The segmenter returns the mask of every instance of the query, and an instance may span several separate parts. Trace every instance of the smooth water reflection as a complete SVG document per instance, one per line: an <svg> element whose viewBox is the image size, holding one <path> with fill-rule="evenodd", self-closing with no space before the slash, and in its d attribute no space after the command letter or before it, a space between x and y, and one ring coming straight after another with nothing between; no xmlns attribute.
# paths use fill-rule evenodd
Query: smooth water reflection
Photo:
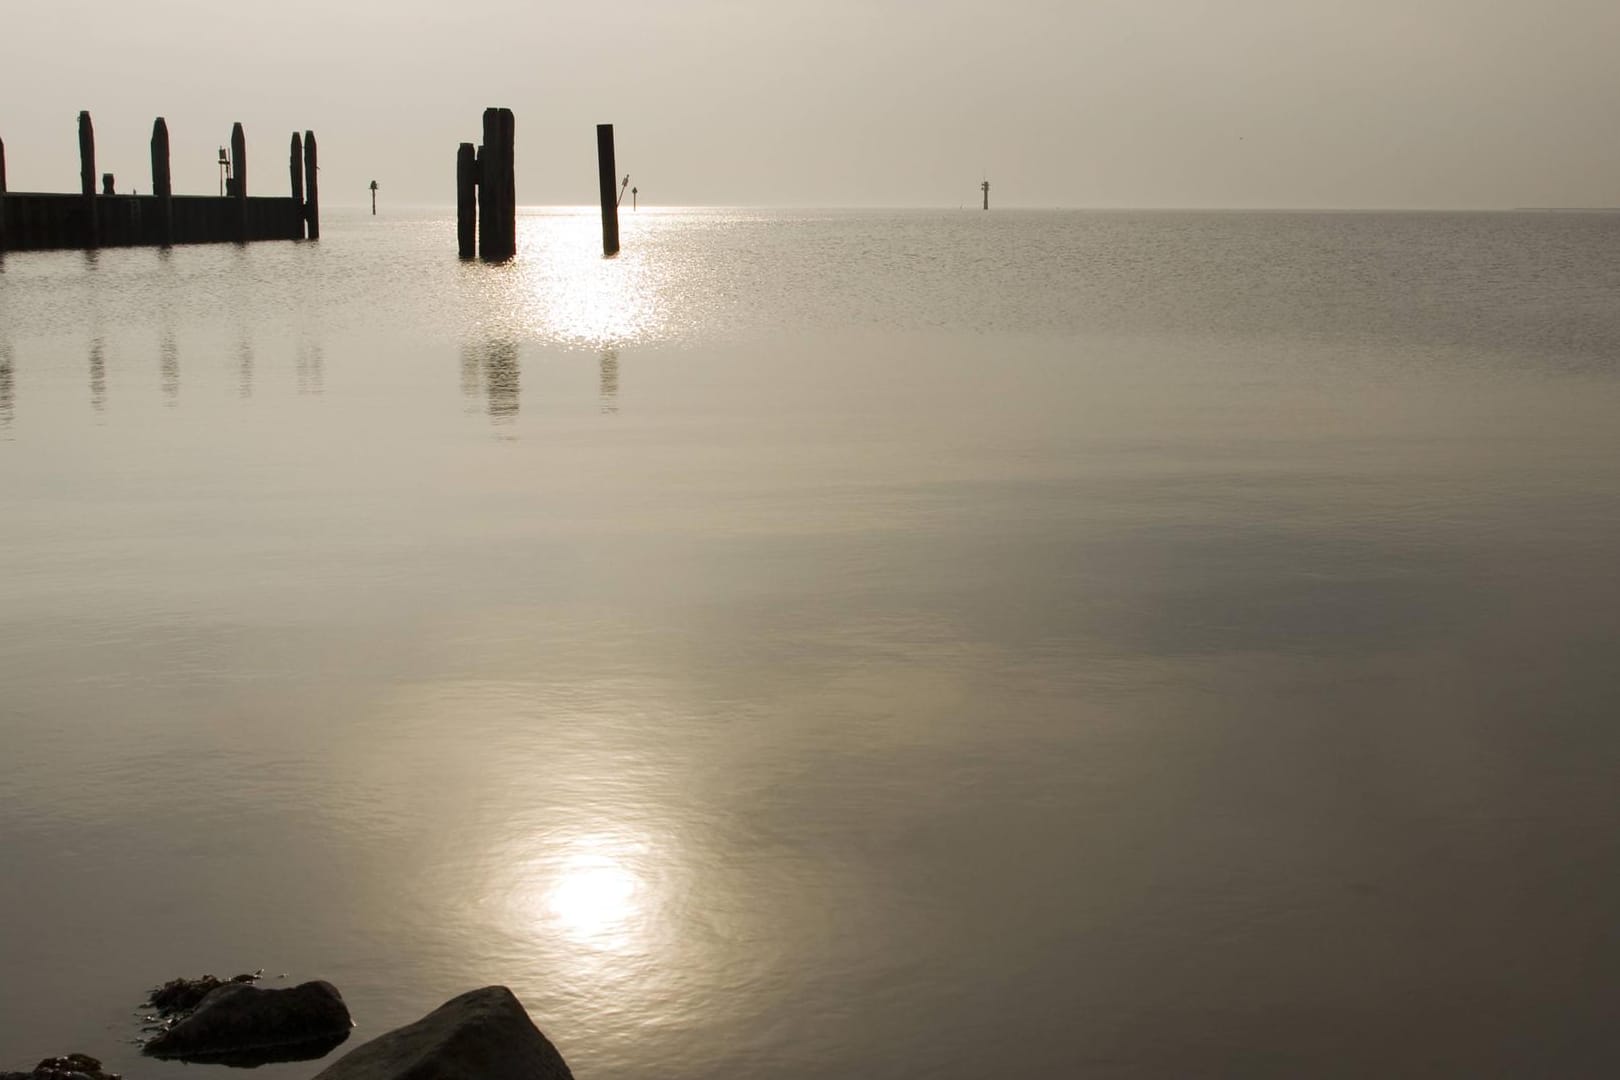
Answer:
<svg viewBox="0 0 1620 1080"><path fill-rule="evenodd" d="M519 262L499 268L459 264L448 221L333 221L330 244L8 259L0 292L0 682L1 916L28 932L1 936L0 1068L79 1048L146 1080L181 1080L196 1070L139 1060L123 1041L140 991L162 977L248 967L337 982L368 1037L482 982L511 984L583 1078L1068 1075L1601 1074L1615 1060L1613 911L1619 906L1614 552L1620 545L1620 314L1598 302L1620 279L1609 224L1546 219L831 215L645 215L618 260L600 260L591 214L526 214Z"/></svg>

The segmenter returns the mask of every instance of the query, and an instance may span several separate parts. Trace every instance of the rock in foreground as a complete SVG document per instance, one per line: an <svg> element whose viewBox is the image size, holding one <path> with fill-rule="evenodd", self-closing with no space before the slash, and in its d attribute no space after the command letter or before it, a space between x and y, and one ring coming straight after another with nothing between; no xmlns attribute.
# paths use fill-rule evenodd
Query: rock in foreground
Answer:
<svg viewBox="0 0 1620 1080"><path fill-rule="evenodd" d="M520 1002L505 986L491 986L459 995L418 1021L382 1035L352 1051L317 1075L316 1080L572 1080L572 1074L560 1054L530 1019Z"/></svg>
<svg viewBox="0 0 1620 1080"><path fill-rule="evenodd" d="M42 1060L31 1072L0 1072L0 1080L121 1080L120 1075L101 1072L101 1061L86 1055L75 1053L60 1057Z"/></svg>
<svg viewBox="0 0 1620 1080"><path fill-rule="evenodd" d="M192 1014L146 1043L144 1052L156 1057L247 1066L279 1061L307 1060L323 1056L347 1038L353 1022L338 989L324 981L311 981L288 989L261 989L245 983L226 983L208 993Z"/></svg>

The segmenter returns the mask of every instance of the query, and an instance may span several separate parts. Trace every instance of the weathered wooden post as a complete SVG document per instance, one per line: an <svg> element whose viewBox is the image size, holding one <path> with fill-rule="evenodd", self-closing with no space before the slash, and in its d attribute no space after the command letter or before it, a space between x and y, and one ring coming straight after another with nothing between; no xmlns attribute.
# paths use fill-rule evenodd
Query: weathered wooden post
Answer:
<svg viewBox="0 0 1620 1080"><path fill-rule="evenodd" d="M613 124L598 124L596 129L599 166L599 184L602 212L604 258L617 254L620 248L618 226L616 190L616 170L614 156Z"/></svg>
<svg viewBox="0 0 1620 1080"><path fill-rule="evenodd" d="M84 246L93 248L99 245L99 231L95 198L95 158L93 125L88 111L81 111L78 120L81 163L81 190L83 211L85 216L83 238Z"/></svg>
<svg viewBox="0 0 1620 1080"><path fill-rule="evenodd" d="M304 196L303 155L302 140L299 133L295 132L291 134L289 160L290 188L293 199L299 204L301 214Z"/></svg>
<svg viewBox="0 0 1620 1080"><path fill-rule="evenodd" d="M102 173L102 195L115 195L115 177L113 173Z"/></svg>
<svg viewBox="0 0 1620 1080"><path fill-rule="evenodd" d="M514 118L511 109L486 108L483 117L484 142L478 153L479 174L477 199L479 254L487 261L499 261L515 256L515 193Z"/></svg>
<svg viewBox="0 0 1620 1080"><path fill-rule="evenodd" d="M308 240L319 240L318 169L316 140L312 131L306 130L303 141L304 165L305 217Z"/></svg>
<svg viewBox="0 0 1620 1080"><path fill-rule="evenodd" d="M476 255L477 219L477 168L476 153L473 144L464 142L458 146L456 173L458 252L461 258L470 259Z"/></svg>
<svg viewBox="0 0 1620 1080"><path fill-rule="evenodd" d="M371 197L371 212L372 216L376 216L376 197L379 185L376 180L372 180L369 186Z"/></svg>
<svg viewBox="0 0 1620 1080"><path fill-rule="evenodd" d="M981 187L983 198L982 209L987 211L989 208L988 201L990 185L987 179L982 182Z"/></svg>
<svg viewBox="0 0 1620 1080"><path fill-rule="evenodd" d="M637 208L638 187L631 187L632 201L632 208L634 212Z"/></svg>
<svg viewBox="0 0 1620 1080"><path fill-rule="evenodd" d="M153 195L158 199L159 233L160 243L165 246L173 245L173 209L169 137L165 119L159 116L154 122L150 144Z"/></svg>
<svg viewBox="0 0 1620 1080"><path fill-rule="evenodd" d="M245 135L241 122L236 122L233 126L231 140L232 173L234 182L233 193L235 200L235 228L237 241L246 243L249 238L247 193L248 189L248 173L246 160Z"/></svg>

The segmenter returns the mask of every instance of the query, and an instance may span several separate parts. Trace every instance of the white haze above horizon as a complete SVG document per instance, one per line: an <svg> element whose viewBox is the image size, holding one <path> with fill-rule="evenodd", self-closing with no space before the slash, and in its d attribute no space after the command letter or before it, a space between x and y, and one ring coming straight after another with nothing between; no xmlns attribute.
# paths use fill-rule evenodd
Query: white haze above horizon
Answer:
<svg viewBox="0 0 1620 1080"><path fill-rule="evenodd" d="M456 144L479 141L481 109L502 105L516 111L518 200L523 204L588 204L596 199L594 124L616 124L618 163L640 190L642 205L973 206L980 178L989 176L995 207L1411 207L1620 206L1620 75L1611 55L1620 35L1620 5L1610 0L1072 0L768 0L621 0L617 3L411 0L324 2L0 0L0 124L11 190L77 190L77 111L93 113L100 170L116 173L119 191L150 190L148 140L154 116L167 117L177 192L216 191L216 151L239 119L248 133L250 193L285 194L289 133L313 128L320 143L323 205L363 204L375 178L384 204L452 204Z"/></svg>

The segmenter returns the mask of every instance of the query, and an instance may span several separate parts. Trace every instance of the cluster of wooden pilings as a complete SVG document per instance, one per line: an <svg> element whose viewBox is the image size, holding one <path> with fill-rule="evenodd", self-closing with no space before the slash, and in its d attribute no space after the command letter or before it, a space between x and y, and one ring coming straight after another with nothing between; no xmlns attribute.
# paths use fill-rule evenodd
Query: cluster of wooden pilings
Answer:
<svg viewBox="0 0 1620 1080"><path fill-rule="evenodd" d="M102 174L102 190L97 193L94 130L89 112L79 114L80 193L10 193L5 182L4 144L0 141L0 251L252 241L319 237L317 148L313 132L292 135L290 157L291 197L249 197L245 137L241 123L234 124L231 139L231 179L225 196L176 196L171 188L168 128L163 117L155 119L151 140L151 195L115 195L113 174Z"/></svg>
<svg viewBox="0 0 1620 1080"><path fill-rule="evenodd" d="M487 261L503 261L516 255L514 139L514 120L512 110L490 107L483 114L483 145L459 144L456 169L458 248L461 258L479 257ZM619 252L618 205L613 124L598 124L597 131L599 182L602 210L604 256L612 256Z"/></svg>
<svg viewBox="0 0 1620 1080"><path fill-rule="evenodd" d="M483 112L483 143L475 149L472 143L460 143L457 155L458 248L462 258L472 258L475 254L488 262L513 258L516 248L514 117L510 109L490 107Z"/></svg>

